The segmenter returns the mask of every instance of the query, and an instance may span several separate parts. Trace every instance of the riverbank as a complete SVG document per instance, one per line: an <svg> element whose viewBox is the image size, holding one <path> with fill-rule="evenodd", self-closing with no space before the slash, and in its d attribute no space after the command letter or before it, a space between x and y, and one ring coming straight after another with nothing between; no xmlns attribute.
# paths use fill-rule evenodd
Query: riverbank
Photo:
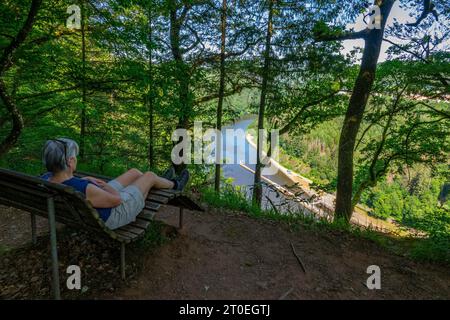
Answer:
<svg viewBox="0 0 450 320"><path fill-rule="evenodd" d="M305 209L319 217L324 218L331 219L334 212L335 195L315 190L310 187L313 181L293 171L288 169L274 159L270 159L268 164L272 166L277 170L277 174L280 175L292 183L286 188L275 183L274 186L282 192L286 196L293 199L299 198L297 201L303 205ZM391 222L369 216L366 210L362 206L357 205L351 219L353 224L383 232L394 233L401 235L410 234ZM247 132L246 137L247 141L252 147L256 149L256 138ZM270 176L266 178L266 182L271 183ZM248 166L246 169L254 173ZM263 152L263 156L267 156L266 152ZM295 196L301 192L301 196Z"/></svg>

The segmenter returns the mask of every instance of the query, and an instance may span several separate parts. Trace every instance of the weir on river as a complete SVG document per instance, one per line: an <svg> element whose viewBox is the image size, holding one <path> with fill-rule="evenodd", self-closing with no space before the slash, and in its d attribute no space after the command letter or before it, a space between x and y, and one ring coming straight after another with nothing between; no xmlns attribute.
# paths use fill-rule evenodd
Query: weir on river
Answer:
<svg viewBox="0 0 450 320"><path fill-rule="evenodd" d="M266 175L262 175L263 185L263 195L262 208L268 210L273 209L281 214L289 212L310 215L319 218L332 219L334 207L334 195L330 194L317 192L309 188L310 180L288 170L281 165L275 162L279 169L276 174ZM222 168L224 177L232 179L232 185L240 187L248 198L250 198L254 179L254 174L256 159L256 147L249 137L234 137L234 143L227 141L227 137L226 130L229 129L246 131L250 124L254 121L253 117L236 121L234 124L223 127L222 134L222 143L223 147L222 156L223 159L234 159L233 163L228 163L224 160ZM352 223L366 227L370 227L383 231L391 231L395 229L395 226L385 221L368 216L366 212L361 208L357 207L352 217Z"/></svg>

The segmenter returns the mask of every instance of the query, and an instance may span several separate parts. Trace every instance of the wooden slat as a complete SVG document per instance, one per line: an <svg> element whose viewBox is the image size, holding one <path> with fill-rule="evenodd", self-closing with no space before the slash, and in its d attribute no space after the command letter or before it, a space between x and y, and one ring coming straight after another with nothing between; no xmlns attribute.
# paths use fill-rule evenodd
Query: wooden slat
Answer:
<svg viewBox="0 0 450 320"><path fill-rule="evenodd" d="M152 210L150 211L155 211L155 212L159 210L161 206L161 204L152 202L150 201L146 201L145 204L145 209Z"/></svg>
<svg viewBox="0 0 450 320"><path fill-rule="evenodd" d="M79 195L77 197L77 194L73 194L66 197L70 202L70 205L72 205L74 209L78 212L83 222L89 225L98 227L100 223L96 220L101 218L98 217L98 212L85 200Z"/></svg>
<svg viewBox="0 0 450 320"><path fill-rule="evenodd" d="M136 221L135 221L130 224L131 226L139 228L144 230L145 231L148 227L150 223L148 220L142 220L144 219L137 218Z"/></svg>
<svg viewBox="0 0 450 320"><path fill-rule="evenodd" d="M164 190L153 189L155 190L151 190L149 194L152 195L154 195L166 197L170 199L174 198L177 195L171 192L168 192Z"/></svg>
<svg viewBox="0 0 450 320"><path fill-rule="evenodd" d="M164 204L168 203L169 199L166 197L161 196L152 194L149 194L147 198L147 200L151 200L150 201L162 204Z"/></svg>
<svg viewBox="0 0 450 320"><path fill-rule="evenodd" d="M140 228L134 227L130 225L126 225L118 229L119 230L127 231L127 232L135 234L135 236L139 236L143 234L144 232L145 231Z"/></svg>
<svg viewBox="0 0 450 320"><path fill-rule="evenodd" d="M4 205L13 207L29 212L33 213L44 218L48 219L48 214L47 209L42 210L22 204L16 202L12 202L8 199L5 199L0 196L0 203ZM58 214L55 217L56 221L65 225L74 227L78 228L87 229L92 232L99 233L104 232L97 226L92 226L83 224L78 222L71 218L66 218L68 217Z"/></svg>
<svg viewBox="0 0 450 320"><path fill-rule="evenodd" d="M0 180L0 190L4 191L5 190L15 190L20 193L26 193L34 195L41 197L47 198L53 195L54 193L55 192L47 191L44 187L40 187L36 185L32 185L28 186L22 184L18 182L16 183L5 181Z"/></svg>
<svg viewBox="0 0 450 320"><path fill-rule="evenodd" d="M0 194L0 203L6 206L9 206L24 210L33 213L39 214L43 214L43 215L47 214L47 209L43 210L40 208L35 207L37 206L30 206L26 204L21 202L17 202L16 200L12 200L8 197L7 196L6 198L4 194Z"/></svg>
<svg viewBox="0 0 450 320"><path fill-rule="evenodd" d="M125 243L130 243L131 241L131 239L127 237L125 237L119 234L116 234L115 236L117 241Z"/></svg>
<svg viewBox="0 0 450 320"><path fill-rule="evenodd" d="M149 210L145 210L145 208L142 213L140 213L137 217L144 220L151 221L153 220L155 214L156 213Z"/></svg>
<svg viewBox="0 0 450 320"><path fill-rule="evenodd" d="M164 192L167 193L174 194L176 196L183 194L182 193L181 191L172 189L159 189L159 190Z"/></svg>
<svg viewBox="0 0 450 320"><path fill-rule="evenodd" d="M1 181L0 183L0 187L5 184L11 184L7 190L1 190L3 195L13 200L13 202L19 192L20 196L20 200L21 204L13 206L18 207L23 207L24 204L29 207L25 209L35 208L44 214L47 212L47 199L52 195L55 199L55 205L57 222L63 220L67 223L68 222L72 225L83 225L84 222L79 213L85 211L70 208L84 203L77 198L70 199L77 192L70 187L61 188L58 184L50 184L58 186L54 189L52 189L47 186L41 185L46 181L39 179L33 183L31 181L35 178L26 179L15 177L14 183ZM14 176L8 175L8 179ZM62 215L64 219L59 219Z"/></svg>
<svg viewBox="0 0 450 320"><path fill-rule="evenodd" d="M77 210L74 208L70 209L70 205L68 202L64 202L60 200L59 201L55 201L55 212L56 216L60 216L72 221L77 224L83 225L85 223L84 222L79 214L79 210Z"/></svg>
<svg viewBox="0 0 450 320"><path fill-rule="evenodd" d="M112 230L116 233L124 237L131 238L129 239L134 239L136 236L136 234L130 232L122 229L123 228L119 228L119 229Z"/></svg>
<svg viewBox="0 0 450 320"><path fill-rule="evenodd" d="M127 232L127 231L117 229L113 231L119 238L120 239L124 242L128 243L135 239L137 237L135 234Z"/></svg>
<svg viewBox="0 0 450 320"><path fill-rule="evenodd" d="M29 188L36 188L44 190L49 190L58 192L61 191L67 191L73 188L60 184L50 182L37 177L25 174L10 170L0 168L0 181L8 181L13 183L19 185L19 184L27 186Z"/></svg>
<svg viewBox="0 0 450 320"><path fill-rule="evenodd" d="M40 197L32 194L26 193L20 193L13 189L9 189L5 190L0 190L0 196L7 199L11 200L13 202L23 203L31 206L35 206L42 209L46 209L47 207L47 198Z"/></svg>
<svg viewBox="0 0 450 320"><path fill-rule="evenodd" d="M26 181L22 180L17 182L17 185L13 185L12 188L5 189L1 189L0 192L3 199L9 198L8 205L37 214L44 217L48 218L47 207L47 199L51 194L55 199L55 205L56 221L68 225L85 228L88 224L91 230L96 228L102 231L98 223L94 218L92 212L84 201L83 197L77 196L77 192L70 188L59 188L52 193L47 193L38 192L23 185Z"/></svg>
<svg viewBox="0 0 450 320"><path fill-rule="evenodd" d="M48 216L47 203L47 199L40 198L27 194L23 193L18 196L13 190L8 190L8 192L2 192L0 195L0 202L4 203L10 206L30 212L35 213L39 215L47 217ZM73 222L73 224L80 224L80 219L76 219L67 207L67 204L62 201L58 196L55 202L56 218L61 217L67 222Z"/></svg>

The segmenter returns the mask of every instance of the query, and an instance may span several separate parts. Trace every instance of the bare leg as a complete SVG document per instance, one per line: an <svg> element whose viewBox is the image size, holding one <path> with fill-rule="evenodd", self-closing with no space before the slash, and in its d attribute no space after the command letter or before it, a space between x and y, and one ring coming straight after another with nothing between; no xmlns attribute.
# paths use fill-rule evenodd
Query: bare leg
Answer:
<svg viewBox="0 0 450 320"><path fill-rule="evenodd" d="M160 189L171 189L175 187L174 182L167 179L154 174L155 178L153 188Z"/></svg>
<svg viewBox="0 0 450 320"><path fill-rule="evenodd" d="M139 178L143 176L143 173L140 171L136 169L131 169L126 172L115 179L116 180L123 186L126 187L131 184Z"/></svg>
<svg viewBox="0 0 450 320"><path fill-rule="evenodd" d="M169 189L174 187L174 183L171 181L164 178L158 176L152 172L146 172L140 177L132 183L134 185L138 187L144 196L145 198L147 195L151 188L164 189L166 188Z"/></svg>

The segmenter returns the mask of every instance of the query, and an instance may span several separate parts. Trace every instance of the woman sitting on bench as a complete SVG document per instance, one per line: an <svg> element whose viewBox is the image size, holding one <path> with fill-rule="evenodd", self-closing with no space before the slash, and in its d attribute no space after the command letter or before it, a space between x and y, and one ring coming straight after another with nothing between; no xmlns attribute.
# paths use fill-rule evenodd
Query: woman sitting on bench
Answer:
<svg viewBox="0 0 450 320"><path fill-rule="evenodd" d="M183 170L179 176L174 179L175 173L172 167L165 172L161 177L151 172L147 172L143 173L136 169L131 169L108 183L100 179L90 177L78 178L73 176L77 165L77 159L79 148L76 142L70 139L60 138L61 139L48 140L45 145L43 151L43 162L48 171L41 178L54 183L59 183L70 186L85 195L87 199L97 211L107 227L111 229L115 229L135 221L137 215L141 212L145 205L145 200L151 188L164 189L171 189L182 190L189 180L189 174L187 170Z"/></svg>

